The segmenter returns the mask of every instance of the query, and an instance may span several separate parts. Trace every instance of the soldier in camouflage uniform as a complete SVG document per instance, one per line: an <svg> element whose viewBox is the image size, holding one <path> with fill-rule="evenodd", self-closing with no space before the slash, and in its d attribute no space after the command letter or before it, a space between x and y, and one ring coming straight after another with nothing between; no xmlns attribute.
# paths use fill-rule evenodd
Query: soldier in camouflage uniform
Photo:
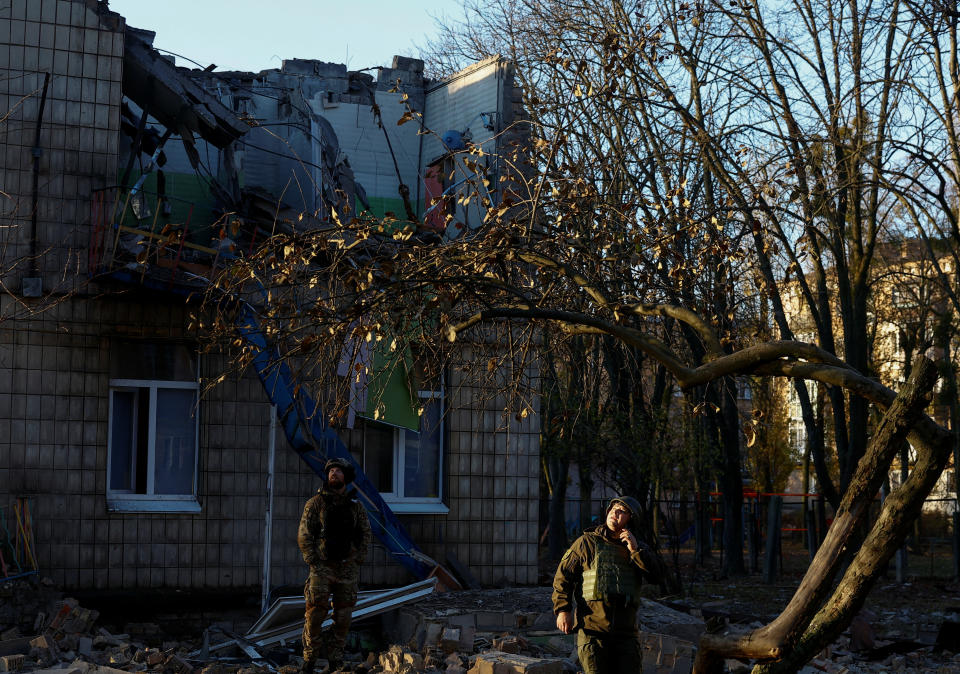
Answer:
<svg viewBox="0 0 960 674"><path fill-rule="evenodd" d="M302 672L312 672L319 655L322 651L329 663L328 672L336 671L342 665L343 649L351 620L352 609L356 602L360 567L365 557L371 537L370 525L363 507L346 488L355 478L355 468L345 459L334 458L325 464L326 482L306 504L299 527L298 544L305 561L309 566L309 576L305 586L305 623L302 637L304 665ZM324 644L320 629L329 612L331 595L333 608L333 626Z"/></svg>
<svg viewBox="0 0 960 674"><path fill-rule="evenodd" d="M639 523L640 504L630 496L620 496L611 500L607 508L604 523L587 531L574 542L564 555L555 574L552 598L557 627L566 634L578 630L577 643L580 664L586 674L640 674L642 667L642 658L638 635L637 616L640 600L639 589L644 576L654 581L659 580L662 568L655 554L636 537L631 528Z"/></svg>

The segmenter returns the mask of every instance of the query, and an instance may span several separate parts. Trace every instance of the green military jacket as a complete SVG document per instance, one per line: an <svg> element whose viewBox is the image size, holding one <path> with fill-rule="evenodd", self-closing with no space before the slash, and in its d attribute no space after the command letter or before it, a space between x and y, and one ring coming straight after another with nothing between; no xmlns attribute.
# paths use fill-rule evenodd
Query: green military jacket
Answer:
<svg viewBox="0 0 960 674"><path fill-rule="evenodd" d="M660 562L651 550L638 541L639 550L631 554L625 544L616 539L604 523L593 529L587 531L574 542L562 558L554 578L552 600L555 614L576 609L576 628L591 634L628 636L637 632L636 617L640 602L638 592L644 576L653 581L660 579Z"/></svg>
<svg viewBox="0 0 960 674"><path fill-rule="evenodd" d="M298 530L298 544L305 562L312 567L322 563L353 564L359 566L364 561L371 538L371 531L367 515L363 507L348 491L341 494L323 488L306 503Z"/></svg>

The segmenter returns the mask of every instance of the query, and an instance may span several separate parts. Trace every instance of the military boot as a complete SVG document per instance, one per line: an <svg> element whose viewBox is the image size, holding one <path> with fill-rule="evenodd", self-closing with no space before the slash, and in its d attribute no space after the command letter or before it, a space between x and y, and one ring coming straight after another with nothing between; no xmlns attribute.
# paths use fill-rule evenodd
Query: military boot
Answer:
<svg viewBox="0 0 960 674"><path fill-rule="evenodd" d="M316 659L314 656L313 658L305 659L299 669L300 674L313 674L316 663Z"/></svg>
<svg viewBox="0 0 960 674"><path fill-rule="evenodd" d="M342 671L343 663L343 659L337 659L331 658L328 662L328 666L324 669L322 674L333 674Z"/></svg>

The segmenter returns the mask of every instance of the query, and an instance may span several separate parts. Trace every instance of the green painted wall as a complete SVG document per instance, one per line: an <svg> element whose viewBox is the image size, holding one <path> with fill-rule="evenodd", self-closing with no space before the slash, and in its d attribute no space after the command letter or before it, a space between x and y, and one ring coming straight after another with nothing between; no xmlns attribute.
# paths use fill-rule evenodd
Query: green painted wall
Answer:
<svg viewBox="0 0 960 674"><path fill-rule="evenodd" d="M151 216L140 219L136 218L132 209L128 207L123 225L160 232L168 224L187 226L189 242L208 247L218 239L219 229L213 226L216 219L214 212L215 201L205 181L195 174L164 172L166 180L166 189L167 203L171 209L169 215L157 212L157 173L149 173L142 188L151 212ZM133 172L130 179L131 186L140 177L139 173Z"/></svg>

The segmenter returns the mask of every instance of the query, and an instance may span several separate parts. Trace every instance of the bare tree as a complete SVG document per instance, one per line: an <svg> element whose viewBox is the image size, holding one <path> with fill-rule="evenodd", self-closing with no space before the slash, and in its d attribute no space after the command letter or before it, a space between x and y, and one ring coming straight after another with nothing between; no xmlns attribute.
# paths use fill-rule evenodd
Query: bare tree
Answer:
<svg viewBox="0 0 960 674"><path fill-rule="evenodd" d="M933 362L919 357L898 395L871 376L868 307L877 246L900 217L902 205L922 203L921 154L907 155L902 90L919 86L906 56L915 34L899 1L868 7L828 0L767 7L754 3L657 6L612 0L602 3L517 4L503 38L517 54L529 55L527 102L536 125L531 151L502 159L517 169L509 190L463 197L481 200L488 213L482 227L456 238L439 238L410 224L355 220L275 238L219 278L208 299L212 335L234 335L232 310L240 300L260 305L269 337L315 386L333 399L335 411L348 403L349 386L334 373L345 348L362 340L381 344L392 355L415 349L432 368L453 361L462 344L491 345L490 375L513 374L500 383L509 415L528 416L537 390L529 374L548 346L563 338L620 350L670 376L701 410L705 437L719 449L731 573L742 568L739 521L741 455L735 377L789 377L805 395L808 379L829 392L842 478L832 494L838 509L833 525L792 601L777 621L743 636L703 638L696 670L706 671L725 655L756 659L764 669L791 671L832 640L849 621L904 536L951 454L954 436L924 412L936 374ZM917 465L907 480L887 498L876 521L868 522L868 505L905 438L917 449ZM778 340L744 329L743 287L754 280L769 299ZM814 320L816 345L796 340L779 291L787 274ZM608 379L609 390L650 400L640 389L644 376ZM822 486L832 486L823 443L811 448ZM870 405L880 418L868 437ZM252 350L240 350L238 366L252 360ZM808 399L804 419L817 428ZM463 160L471 162L480 149L467 148ZM534 167L521 182L521 163Z"/></svg>

